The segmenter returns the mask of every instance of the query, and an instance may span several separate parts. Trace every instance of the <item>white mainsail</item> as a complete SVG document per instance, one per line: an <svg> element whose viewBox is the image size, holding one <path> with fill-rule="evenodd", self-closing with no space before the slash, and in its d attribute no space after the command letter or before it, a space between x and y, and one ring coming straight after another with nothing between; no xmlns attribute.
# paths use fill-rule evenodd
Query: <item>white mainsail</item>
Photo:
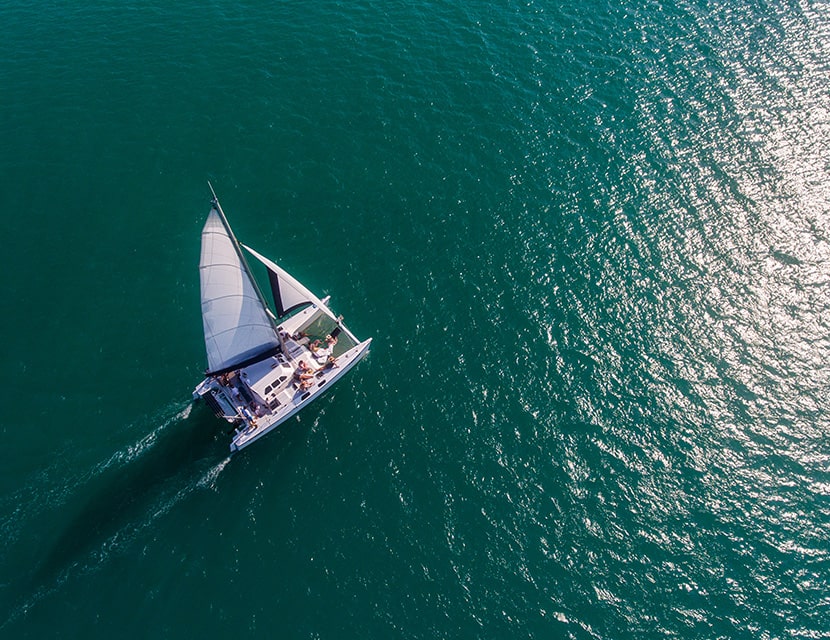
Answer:
<svg viewBox="0 0 830 640"><path fill-rule="evenodd" d="M292 276L273 262L249 247L245 244L241 245L267 268L273 295L279 317L283 317L292 311L308 304L316 305L333 318L335 318L322 301Z"/></svg>
<svg viewBox="0 0 830 640"><path fill-rule="evenodd" d="M279 346L277 334L244 264L235 242L215 206L211 210L202 232L202 244L200 268L202 311L209 373L229 369Z"/></svg>

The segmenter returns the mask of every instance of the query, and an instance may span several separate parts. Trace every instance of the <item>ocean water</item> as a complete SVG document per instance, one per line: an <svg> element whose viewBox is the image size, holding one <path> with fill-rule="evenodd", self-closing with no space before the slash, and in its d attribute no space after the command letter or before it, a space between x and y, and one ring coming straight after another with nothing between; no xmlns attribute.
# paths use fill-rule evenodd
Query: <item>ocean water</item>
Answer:
<svg viewBox="0 0 830 640"><path fill-rule="evenodd" d="M3 343L3 461L0 472L0 636L7 638L794 638L827 638L830 626L830 4L816 0L630 2L456 1L20 2L0 1L0 204L5 213ZM317 403L260 442L231 458L225 424L188 399L205 366L198 284L199 231L208 210L210 179L239 238L278 262L333 305L359 337L374 337L372 354Z"/></svg>

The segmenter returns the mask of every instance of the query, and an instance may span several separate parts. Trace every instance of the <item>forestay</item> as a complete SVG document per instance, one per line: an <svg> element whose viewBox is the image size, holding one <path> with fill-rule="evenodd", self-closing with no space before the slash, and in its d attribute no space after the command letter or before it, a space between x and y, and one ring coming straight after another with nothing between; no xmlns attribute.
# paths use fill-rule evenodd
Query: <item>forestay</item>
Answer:
<svg viewBox="0 0 830 640"><path fill-rule="evenodd" d="M209 372L216 372L234 367L248 360L278 347L279 343L275 329L256 290L235 243L215 207L210 212L202 232L202 246L200 269L202 311Z"/></svg>

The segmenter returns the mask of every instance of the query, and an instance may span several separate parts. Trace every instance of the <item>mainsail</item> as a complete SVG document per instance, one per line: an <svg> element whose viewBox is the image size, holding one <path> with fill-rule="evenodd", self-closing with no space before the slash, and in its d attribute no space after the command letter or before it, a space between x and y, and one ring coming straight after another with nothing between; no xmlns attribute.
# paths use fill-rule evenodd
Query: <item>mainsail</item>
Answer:
<svg viewBox="0 0 830 640"><path fill-rule="evenodd" d="M202 311L209 373L215 373L233 368L279 347L279 342L274 325L269 317L245 264L236 242L215 204L211 210L202 232L202 245L200 268Z"/></svg>
<svg viewBox="0 0 830 640"><path fill-rule="evenodd" d="M242 245L245 249L260 261L267 269L275 304L279 317L283 317L292 311L309 304L315 304L325 312L332 317L335 317L321 301L303 285L275 263L261 255L246 245Z"/></svg>

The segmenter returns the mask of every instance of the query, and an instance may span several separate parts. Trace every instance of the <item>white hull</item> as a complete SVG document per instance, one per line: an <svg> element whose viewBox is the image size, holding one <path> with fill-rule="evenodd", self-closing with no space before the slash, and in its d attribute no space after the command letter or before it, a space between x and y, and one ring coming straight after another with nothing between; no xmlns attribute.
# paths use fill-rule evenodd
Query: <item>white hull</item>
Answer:
<svg viewBox="0 0 830 640"><path fill-rule="evenodd" d="M322 368L315 373L312 385L307 389L300 389L292 382L282 394L286 401L281 404L278 409L260 416L249 417L251 413L243 403L233 403L236 414L220 416L231 422L240 424L234 432L230 448L232 452L238 451L256 441L282 424L320 396L369 352L371 338L337 357L338 367ZM227 387L222 387L215 378L208 377L194 391L194 398L204 398L208 393L223 405L232 401L232 395L226 392Z"/></svg>

